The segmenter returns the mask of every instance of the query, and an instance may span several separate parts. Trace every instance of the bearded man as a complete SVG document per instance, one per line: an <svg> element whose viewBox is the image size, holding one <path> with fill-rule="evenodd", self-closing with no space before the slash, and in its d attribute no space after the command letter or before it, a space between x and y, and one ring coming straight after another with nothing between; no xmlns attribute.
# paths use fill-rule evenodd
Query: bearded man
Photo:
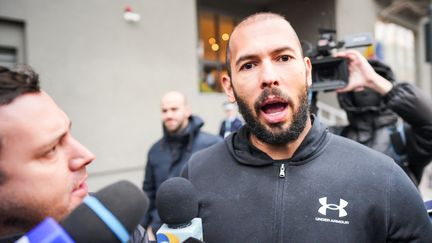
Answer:
<svg viewBox="0 0 432 243"><path fill-rule="evenodd" d="M196 153L182 172L182 176L189 179L198 191L201 199L199 213L203 223L204 242L401 242L432 242L432 227L421 198L414 185L403 171L391 158L348 139L330 133L317 117L310 115L307 94L311 81L311 61L303 56L301 46L295 31L283 17L272 13L260 13L248 17L235 27L230 39L227 54L228 75L221 80L229 101L237 103L246 123L240 130L226 138L225 142Z"/></svg>

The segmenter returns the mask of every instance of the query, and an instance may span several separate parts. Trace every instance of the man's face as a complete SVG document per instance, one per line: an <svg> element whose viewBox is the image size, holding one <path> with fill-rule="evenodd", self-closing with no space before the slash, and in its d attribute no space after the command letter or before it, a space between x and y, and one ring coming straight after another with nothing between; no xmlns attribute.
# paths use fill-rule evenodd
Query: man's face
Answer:
<svg viewBox="0 0 432 243"><path fill-rule="evenodd" d="M169 134L174 134L184 129L188 124L188 119L191 114L189 108L187 107L183 97L176 93L171 93L166 95L162 98L161 105L162 118L164 126Z"/></svg>
<svg viewBox="0 0 432 243"><path fill-rule="evenodd" d="M49 215L57 220L62 219L82 202L88 191L86 183L87 176L86 167L94 159L94 155L86 148L73 138L70 132L70 122L67 116L45 92L20 95L11 104L0 106L0 132L1 138L0 169L5 178L0 184L0 227L22 230L30 229Z"/></svg>
<svg viewBox="0 0 432 243"><path fill-rule="evenodd" d="M227 118L231 118L235 116L235 110L231 109L226 109L225 112Z"/></svg>
<svg viewBox="0 0 432 243"><path fill-rule="evenodd" d="M307 93L308 88L311 84L310 74L311 70L311 64L309 58L303 58L299 43L293 29L285 21L278 19L270 19L241 26L232 34L230 43L231 51L231 78L225 75L222 80L224 87L230 101L237 101L240 111L246 122L251 128L254 135L264 142L271 144L283 144L297 139L299 135L304 129L308 114Z"/></svg>

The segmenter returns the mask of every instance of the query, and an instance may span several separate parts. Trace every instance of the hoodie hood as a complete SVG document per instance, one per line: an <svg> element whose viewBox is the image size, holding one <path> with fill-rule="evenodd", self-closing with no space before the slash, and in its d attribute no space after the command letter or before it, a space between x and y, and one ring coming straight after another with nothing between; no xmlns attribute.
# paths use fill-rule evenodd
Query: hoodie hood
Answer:
<svg viewBox="0 0 432 243"><path fill-rule="evenodd" d="M187 127L178 133L174 134L169 134L164 125L162 123L164 137L172 137L181 136L185 134L194 133L200 132L199 131L204 124L204 122L200 117L193 115L192 115L187 119L189 120L188 125Z"/></svg>
<svg viewBox="0 0 432 243"><path fill-rule="evenodd" d="M284 160L274 160L269 156L251 144L249 139L250 135L250 128L246 125L242 127L239 131L230 135L225 141L232 156L240 163L251 166L263 166L275 163L288 163L292 165L298 165L306 163L322 152L328 140L328 129L321 123L317 117L313 116L311 118L313 124L307 135L293 155L292 158L288 158Z"/></svg>
<svg viewBox="0 0 432 243"><path fill-rule="evenodd" d="M197 136L201 128L204 124L204 122L200 117L193 115L189 116L189 121L187 127L178 133L174 134L169 134L164 125L163 126L163 142L162 146L165 146L166 143L170 143L172 144L176 143L186 145L186 148L188 151L191 150L192 145L192 141L193 141L195 136Z"/></svg>

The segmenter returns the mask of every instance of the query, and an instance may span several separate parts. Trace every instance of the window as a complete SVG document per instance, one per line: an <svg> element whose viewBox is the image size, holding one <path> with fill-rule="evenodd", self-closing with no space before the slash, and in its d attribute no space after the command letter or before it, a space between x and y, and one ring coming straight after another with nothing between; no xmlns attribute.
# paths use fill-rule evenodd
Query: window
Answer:
<svg viewBox="0 0 432 243"><path fill-rule="evenodd" d="M390 66L395 74L397 80L415 83L415 52L414 47L415 37L413 31L396 24L378 21L375 25L375 35L376 41L375 54L377 58L383 61Z"/></svg>
<svg viewBox="0 0 432 243"><path fill-rule="evenodd" d="M21 64L26 63L25 48L25 26L24 22L7 19L2 19L0 16L0 65L8 67L13 67L17 64Z"/></svg>
<svg viewBox="0 0 432 243"><path fill-rule="evenodd" d="M16 50L15 48L11 48L5 47L0 46L0 65L3 66L11 68L17 63L17 57Z"/></svg>
<svg viewBox="0 0 432 243"><path fill-rule="evenodd" d="M226 73L225 62L225 57L226 49L229 38L234 26L234 21L232 17L226 16L209 11L200 10L198 13L199 19L199 36L200 62L201 66L200 73L200 83L199 87L201 92L222 92L223 90L220 83L220 79L222 74Z"/></svg>

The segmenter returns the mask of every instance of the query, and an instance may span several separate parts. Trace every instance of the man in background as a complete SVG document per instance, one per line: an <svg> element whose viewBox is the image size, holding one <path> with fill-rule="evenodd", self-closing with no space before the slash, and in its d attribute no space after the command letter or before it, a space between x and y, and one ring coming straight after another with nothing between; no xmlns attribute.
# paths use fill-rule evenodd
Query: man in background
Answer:
<svg viewBox="0 0 432 243"><path fill-rule="evenodd" d="M193 153L200 150L208 147L222 140L220 137L201 131L201 128L204 124L203 120L197 116L191 114L191 110L184 95L177 91L170 91L163 95L161 101L161 107L163 127L163 137L153 144L148 153L148 157L145 172L145 177L143 185L143 189L149 197L150 201L149 209L143 220L142 224L148 231L150 240L150 232L156 232L162 224L161 220L155 207L155 202L156 192L162 182L171 177L179 176L181 170Z"/></svg>
<svg viewBox="0 0 432 243"><path fill-rule="evenodd" d="M243 122L237 114L237 108L235 104L233 103L227 102L223 104L223 106L225 113L225 118L222 122L220 126L219 135L224 138L226 137L233 132L238 131L243 124Z"/></svg>
<svg viewBox="0 0 432 243"><path fill-rule="evenodd" d="M94 160L95 156L71 135L71 122L66 114L55 103L49 95L40 89L38 75L28 67L18 72L0 66L0 207L0 242L12 242L31 229L47 217L51 217L58 221L62 220L76 207L80 204L88 193L86 167Z"/></svg>

